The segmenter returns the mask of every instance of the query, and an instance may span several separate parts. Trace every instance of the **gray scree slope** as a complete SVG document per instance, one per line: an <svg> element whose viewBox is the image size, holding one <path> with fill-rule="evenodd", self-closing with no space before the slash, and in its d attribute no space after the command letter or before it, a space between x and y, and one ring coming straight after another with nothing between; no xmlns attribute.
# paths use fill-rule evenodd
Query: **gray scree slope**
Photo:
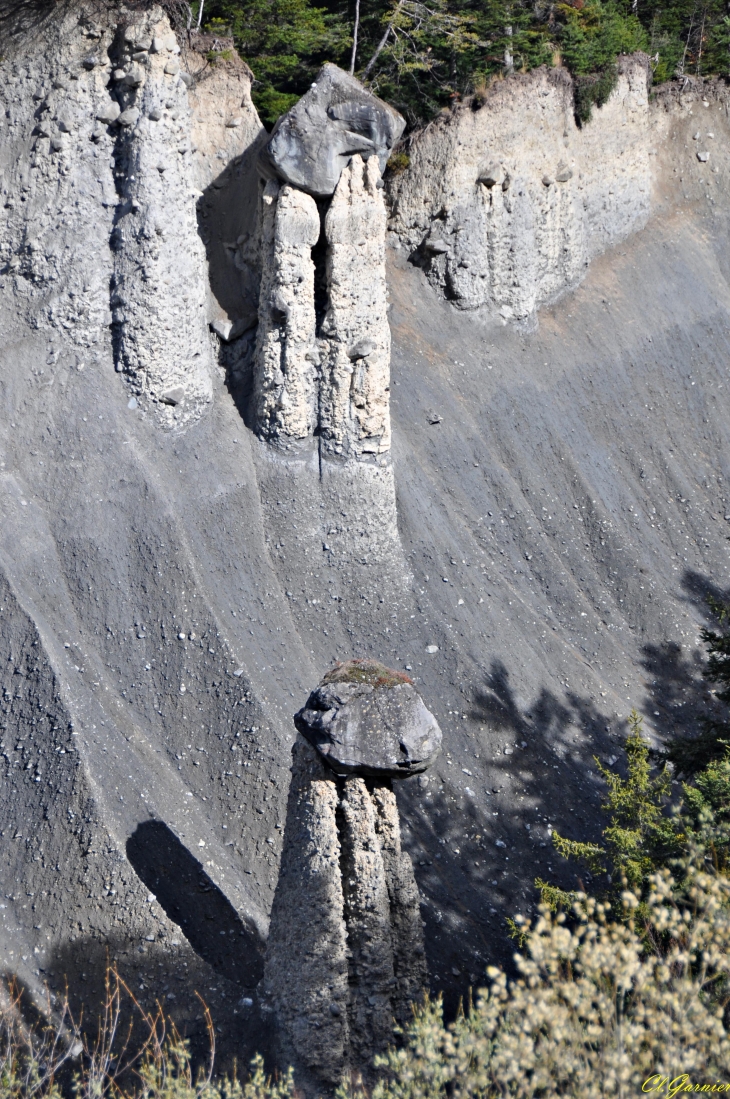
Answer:
<svg viewBox="0 0 730 1099"><path fill-rule="evenodd" d="M389 251L392 351L392 463L337 463L311 450L276 454L247 428L252 343L245 331L226 344L210 334L210 402L194 400L186 429L150 387L135 396L118 372L120 323L109 290L118 259L111 238L128 202L156 194L151 181L128 180L127 140L116 121L95 141L99 109L109 107L113 31L75 13L4 47L0 144L0 483L1 663L0 952L32 992L69 980L78 1000L97 1003L107 947L148 998L161 994L188 1033L198 1034L192 989L201 989L220 1024L222 1060L260 1045L257 994L286 811L293 714L334 659L371 654L396 667L410 666L419 691L443 729L445 750L429 774L398 787L404 843L419 878L431 980L455 1001L488 960L511 955L502 917L531 904L531 879L550 868L549 823L570 835L592 834L600 792L591 757L616 755L628 708L638 704L656 736L680 726L698 691L698 633L706 588L727 589L729 276L726 251L729 170L726 90L714 84L667 89L635 117L613 100L595 116L594 174L611 172L610 137L642 150L641 189L627 178L624 201L637 215L618 248L607 231L577 290L541 310L531 331L506 322L498 307L459 313L443 298L443 282L407 260L415 244L395 222ZM193 112L164 124L190 128L189 153L162 142L181 202L188 180L207 262L206 319L249 324L257 282L255 154L262 138L241 68L222 62L206 81L175 91ZM505 126L539 75L505 81L491 123ZM188 214L164 221L183 258L198 253ZM174 272L155 283L161 321L178 292ZM202 68L195 51L177 59L184 73ZM495 155L460 138L464 156ZM440 129L465 125L459 110Z"/></svg>

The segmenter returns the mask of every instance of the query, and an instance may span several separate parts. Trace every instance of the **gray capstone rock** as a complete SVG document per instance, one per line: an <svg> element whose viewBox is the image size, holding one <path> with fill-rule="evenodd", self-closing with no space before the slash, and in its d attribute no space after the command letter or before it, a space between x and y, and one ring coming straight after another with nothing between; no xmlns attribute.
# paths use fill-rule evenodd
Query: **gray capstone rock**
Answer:
<svg viewBox="0 0 730 1099"><path fill-rule="evenodd" d="M269 140L259 155L258 166L264 178L281 180L320 198L334 194L342 172L356 153L365 159L377 154L382 174L394 145L403 133L405 121L397 111L365 89L360 82L333 64L325 64L311 88L276 124Z"/></svg>
<svg viewBox="0 0 730 1099"><path fill-rule="evenodd" d="M399 778L421 773L429 767L440 750L442 733L434 717L427 708L407 676L393 671L376 661L352 660L337 665L324 678L294 718L296 727L317 750L331 769L338 775L355 775L385 778Z"/></svg>

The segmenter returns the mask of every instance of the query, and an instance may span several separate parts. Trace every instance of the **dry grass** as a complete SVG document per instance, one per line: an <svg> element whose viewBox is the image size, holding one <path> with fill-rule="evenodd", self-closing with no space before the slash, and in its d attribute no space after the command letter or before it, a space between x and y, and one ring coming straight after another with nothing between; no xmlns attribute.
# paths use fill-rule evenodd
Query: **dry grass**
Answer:
<svg viewBox="0 0 730 1099"><path fill-rule="evenodd" d="M403 673L389 668L377 660L367 659L353 659L343 662L339 662L327 673L323 679L324 684L343 682L361 683L368 684L376 688L389 688L403 684L412 684L412 680Z"/></svg>
<svg viewBox="0 0 730 1099"><path fill-rule="evenodd" d="M12 984L0 984L0 1099L129 1099L293 1099L294 1089L291 1073L279 1082L266 1078L261 1057L253 1059L251 1076L244 1084L235 1077L214 1081L215 1040L213 1024L207 1005L203 1005L209 1040L209 1057L206 1067L194 1075L189 1048L158 1003L155 1011L146 1011L113 967L107 970L106 996L93 1038L88 1038L89 1028L73 1018L67 1001L56 1011L49 1001L44 1012L36 1015L34 1026L27 1023L28 1008L19 989Z"/></svg>

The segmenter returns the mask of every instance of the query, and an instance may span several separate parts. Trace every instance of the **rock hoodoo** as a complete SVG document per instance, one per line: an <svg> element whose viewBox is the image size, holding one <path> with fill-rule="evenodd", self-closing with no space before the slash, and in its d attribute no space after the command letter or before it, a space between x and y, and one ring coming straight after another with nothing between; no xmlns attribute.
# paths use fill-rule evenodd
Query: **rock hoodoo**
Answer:
<svg viewBox="0 0 730 1099"><path fill-rule="evenodd" d="M295 719L298 727L317 747L300 736L295 744L281 867L272 910L264 977L265 1004L274 1014L281 1063L293 1064L298 1085L311 1094L334 1089L348 1073L360 1073L368 1081L374 1055L390 1044L394 1023L406 1023L412 1002L422 997L427 977L418 891L409 855L402 850L397 806L390 777L424 770L436 753L442 737L438 726L407 678L373 661L348 661L329 672ZM414 762L409 773L400 762L405 756Z"/></svg>
<svg viewBox="0 0 730 1099"><path fill-rule="evenodd" d="M385 266L386 213L380 177L390 150L405 125L398 114L333 65L326 65L310 92L283 117L258 159L259 169L268 178L262 198L262 272L255 374L255 405L258 434L285 449L318 435L325 455L360 458L389 451L390 332L388 323ZM316 274L312 248L323 243L322 269ZM316 281L325 292L317 310L315 304ZM310 196L332 199L325 208Z"/></svg>
<svg viewBox="0 0 730 1099"><path fill-rule="evenodd" d="M282 448L311 439L317 432L324 453L344 457L374 456L389 451L390 332L388 323L385 266L386 215L376 156L365 162L357 154L343 173L325 218L327 307L318 327L315 306L315 269L311 251L321 232L315 199L293 187L269 180L263 193L262 274L255 370L255 405L258 434Z"/></svg>

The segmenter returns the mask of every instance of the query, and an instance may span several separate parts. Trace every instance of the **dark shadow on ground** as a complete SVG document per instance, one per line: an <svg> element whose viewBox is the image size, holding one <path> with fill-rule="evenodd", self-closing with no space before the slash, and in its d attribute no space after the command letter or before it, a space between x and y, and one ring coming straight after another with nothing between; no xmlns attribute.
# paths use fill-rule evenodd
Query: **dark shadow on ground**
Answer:
<svg viewBox="0 0 730 1099"><path fill-rule="evenodd" d="M469 750L440 769L442 778L402 782L399 797L405 819L404 842L413 859L422 896L432 990L445 992L446 1014L452 1016L470 984L482 984L486 964L499 964L512 973L515 944L508 934L506 918L517 913L534 916L538 899L533 880L538 876L567 888L591 888L593 882L586 868L560 858L552 845L551 828L572 839L599 843L607 820L601 807L607 792L595 760L625 775L625 757L621 746L628 730L627 719L601 707L601 702L569 690L553 691L543 687L529 705L520 705L505 663L496 659L473 692L466 737ZM659 639L644 646L642 663L647 685L621 707L625 716L634 704L658 739L699 732L703 717L726 718L728 708L715 700L702 673L707 661L701 645ZM730 595L697 572L687 571L681 582L682 597L696 609L698 622L712 628L719 625L707 597L730 604Z"/></svg>
<svg viewBox="0 0 730 1099"><path fill-rule="evenodd" d="M145 885L152 891L170 919L179 926L196 953L219 974L245 988L254 989L263 974L263 959L264 945L254 928L245 924L224 894L209 877L200 863L179 840L164 822L151 820L141 823L127 842L126 850L130 863Z"/></svg>
<svg viewBox="0 0 730 1099"><path fill-rule="evenodd" d="M195 1073L208 1067L211 1045L204 1005L210 1010L215 1039L215 1070L220 1073L231 1072L236 1062L243 1071L256 1051L268 1058L270 1052L267 1028L262 1025L255 992L214 972L192 951L185 939L149 942L119 937L101 939L81 936L58 949L42 975L55 996L54 1009L67 997L73 1018L79 1023L88 1043L96 1042L106 997L109 966L113 965L130 992L122 996L122 1015L118 1033L124 1035L132 1024L130 1050L140 1048L148 1033L142 1013L155 1013L158 1005L189 1045Z"/></svg>
<svg viewBox="0 0 730 1099"><path fill-rule="evenodd" d="M707 659L704 645L683 645L675 641L663 641L644 646L642 664L648 676L647 693L642 705L642 711L663 741L676 737L694 737L700 732L706 719L725 719L728 707L718 701L711 692L712 686L703 675ZM709 598L721 604L730 604L730 590L721 589L709 578L693 570L686 570L682 579L683 600L691 605L706 628L715 630L720 622L708 602Z"/></svg>
<svg viewBox="0 0 730 1099"><path fill-rule="evenodd" d="M508 935L507 916L535 917L540 897L533 883L537 876L569 889L591 886L591 876L585 868L561 858L552 846L551 828L572 839L598 841L605 823L601 807L606 791L594 758L621 771L625 760L620 748L627 729L626 721L606 715L592 700L569 691L559 695L543 688L531 704L520 706L504 663L496 659L473 694L467 734L474 758L453 759L440 769L443 780L431 775L422 786L416 778L398 784L405 844L413 860L421 894L432 991L443 991L446 1016L452 1019L469 987L485 986L485 966L497 963L513 976L516 942Z"/></svg>

